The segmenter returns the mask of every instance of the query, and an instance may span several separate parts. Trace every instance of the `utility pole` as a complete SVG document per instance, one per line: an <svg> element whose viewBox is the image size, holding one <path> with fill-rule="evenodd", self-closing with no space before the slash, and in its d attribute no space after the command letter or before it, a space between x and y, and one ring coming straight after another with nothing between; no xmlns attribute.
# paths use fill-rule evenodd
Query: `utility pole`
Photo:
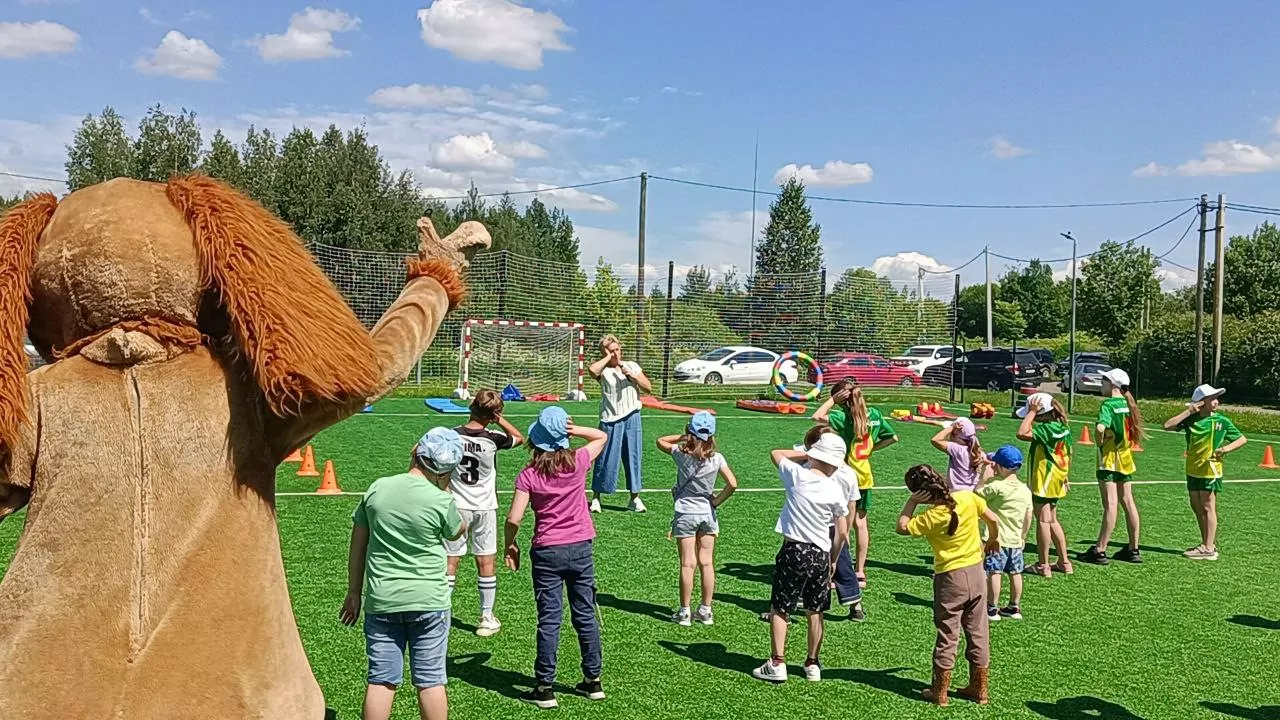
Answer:
<svg viewBox="0 0 1280 720"><path fill-rule="evenodd" d="M1219 194L1216 216L1215 231L1215 291L1214 320L1214 353L1212 379L1211 383L1218 384L1221 362L1223 323L1224 268L1225 194Z"/></svg>
<svg viewBox="0 0 1280 720"><path fill-rule="evenodd" d="M984 248L986 276L986 343L987 347L994 347L993 326L993 307L992 292L991 265L989 245Z"/></svg>
<svg viewBox="0 0 1280 720"><path fill-rule="evenodd" d="M643 311L647 293L645 289L645 243L646 221L647 186L648 177L647 172L640 172L640 190L638 236L638 255L636 313L635 356L639 362L643 345Z"/></svg>
<svg viewBox="0 0 1280 720"><path fill-rule="evenodd" d="M925 271L923 267L918 268L917 287L917 342L923 341L923 282Z"/></svg>
<svg viewBox="0 0 1280 720"><path fill-rule="evenodd" d="M756 211L757 191L758 169L758 152L759 146L757 133L755 145L753 167L752 197L751 220L751 233L750 244L751 254L749 266L751 270L749 277L754 277L756 264Z"/></svg>
<svg viewBox="0 0 1280 720"><path fill-rule="evenodd" d="M1076 327L1077 315L1076 311L1077 301L1077 241L1069 231L1061 234L1065 238L1071 241L1072 245L1071 294L1070 293L1071 313L1069 336L1069 370L1068 377L1070 381L1068 391L1068 403L1067 408L1069 414L1073 409L1076 388L1076 376L1075 372L1076 364Z"/></svg>
<svg viewBox="0 0 1280 720"><path fill-rule="evenodd" d="M1196 385L1202 384L1204 375L1204 339L1203 335L1204 327L1203 319L1204 313L1204 283L1208 209L1207 194L1202 194L1199 202L1200 228L1198 262L1197 266L1195 331L1196 335L1195 362Z"/></svg>

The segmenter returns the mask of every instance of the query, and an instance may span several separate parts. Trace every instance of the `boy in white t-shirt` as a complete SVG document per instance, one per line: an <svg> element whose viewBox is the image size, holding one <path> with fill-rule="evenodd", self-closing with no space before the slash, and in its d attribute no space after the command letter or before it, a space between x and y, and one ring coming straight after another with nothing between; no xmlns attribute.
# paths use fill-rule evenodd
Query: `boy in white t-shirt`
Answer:
<svg viewBox="0 0 1280 720"><path fill-rule="evenodd" d="M489 637L499 632L502 627L493 610L496 599L497 579L496 575L497 531L496 457L498 452L520 446L525 440L518 430L503 417L504 403L500 394L493 390L486 389L479 391L471 404L469 422L457 428L464 450L462 460L454 471L451 487L459 512L468 526L467 533L455 540L445 542L448 563L447 580L450 591L454 589L460 557L467 555L468 545L475 558L481 614L475 633L481 637ZM495 423L502 429L496 432L488 428Z"/></svg>
<svg viewBox="0 0 1280 720"><path fill-rule="evenodd" d="M785 490L785 500L775 530L784 537L784 543L775 560L771 598L771 658L752 672L757 679L778 683L787 681L787 669L784 658L788 617L802 606L809 621L808 651L804 668L806 678L811 681L821 680L819 655L823 634L823 613L830 607L830 582L840 549L848 540L848 494L835 477L848 451L844 441L835 433L822 433L806 452L807 466L794 462L792 450L774 450L771 455ZM829 530L835 524L834 540Z"/></svg>

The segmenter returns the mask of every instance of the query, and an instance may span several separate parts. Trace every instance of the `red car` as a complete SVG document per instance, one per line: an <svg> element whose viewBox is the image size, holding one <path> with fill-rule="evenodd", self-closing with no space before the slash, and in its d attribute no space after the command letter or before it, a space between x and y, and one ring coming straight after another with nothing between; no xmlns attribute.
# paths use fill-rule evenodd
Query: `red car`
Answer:
<svg viewBox="0 0 1280 720"><path fill-rule="evenodd" d="M917 374L908 368L893 365L886 359L880 356L866 353L838 353L820 361L824 376L823 381L828 386L844 378L853 377L860 385L874 387L919 385L922 381ZM811 369L808 379L811 383L815 380L815 375Z"/></svg>

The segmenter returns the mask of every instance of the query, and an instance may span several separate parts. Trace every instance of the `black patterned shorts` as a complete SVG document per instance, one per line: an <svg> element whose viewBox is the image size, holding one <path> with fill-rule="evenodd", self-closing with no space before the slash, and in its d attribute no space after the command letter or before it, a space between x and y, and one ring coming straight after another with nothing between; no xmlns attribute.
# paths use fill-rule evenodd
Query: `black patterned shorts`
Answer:
<svg viewBox="0 0 1280 720"><path fill-rule="evenodd" d="M815 545L786 540L775 559L771 598L771 607L774 611L788 616L794 614L799 606L809 613L821 613L829 609L831 572L830 553Z"/></svg>

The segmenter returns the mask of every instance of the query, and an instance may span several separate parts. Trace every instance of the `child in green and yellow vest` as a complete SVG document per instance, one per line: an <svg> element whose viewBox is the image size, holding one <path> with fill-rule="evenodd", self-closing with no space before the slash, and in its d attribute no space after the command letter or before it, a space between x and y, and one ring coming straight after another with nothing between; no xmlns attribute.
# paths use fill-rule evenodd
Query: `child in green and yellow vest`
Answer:
<svg viewBox="0 0 1280 720"><path fill-rule="evenodd" d="M1202 543L1184 553L1185 557L1198 560L1217 560L1216 536L1217 532L1216 495L1222 488L1223 456L1243 446L1247 440L1227 417L1216 411L1225 391L1206 384L1196 388L1187 409L1164 423L1165 430L1183 430L1187 441L1186 464L1187 488L1201 533Z"/></svg>
<svg viewBox="0 0 1280 720"><path fill-rule="evenodd" d="M832 385L830 398L814 413L813 419L818 422L827 422L845 441L848 447L847 463L857 475L861 497L857 504L851 536L854 540L856 560L855 568L860 588L866 586L865 566L869 541L867 514L871 504L874 481L870 460L872 453L895 443L898 439L892 427L877 409L868 406L855 378L845 378Z"/></svg>
<svg viewBox="0 0 1280 720"><path fill-rule="evenodd" d="M1071 433L1066 414L1060 403L1047 393L1036 393L1027 398L1026 405L1018 409L1017 416L1023 419L1016 435L1019 439L1030 443L1029 462L1029 482L1033 496L1033 508L1036 519L1039 561L1027 569L1031 572L1049 578L1054 570L1067 574L1073 574L1073 567L1069 559L1067 541L1057 514L1057 504L1068 492L1071 455ZM1050 567L1049 560L1051 543L1057 548L1058 562Z"/></svg>
<svg viewBox="0 0 1280 720"><path fill-rule="evenodd" d="M1080 555L1081 561L1099 565L1108 565L1107 549L1117 521L1117 504L1124 508L1129 543L1113 557L1117 560L1134 563L1142 563L1139 547L1140 519L1130 480L1136 469L1133 453L1138 449L1145 434L1140 410L1130 389L1130 378L1124 370L1113 368L1102 374L1102 394L1105 398L1100 408L1096 426L1099 450L1097 476L1102 503L1103 517L1097 543Z"/></svg>

